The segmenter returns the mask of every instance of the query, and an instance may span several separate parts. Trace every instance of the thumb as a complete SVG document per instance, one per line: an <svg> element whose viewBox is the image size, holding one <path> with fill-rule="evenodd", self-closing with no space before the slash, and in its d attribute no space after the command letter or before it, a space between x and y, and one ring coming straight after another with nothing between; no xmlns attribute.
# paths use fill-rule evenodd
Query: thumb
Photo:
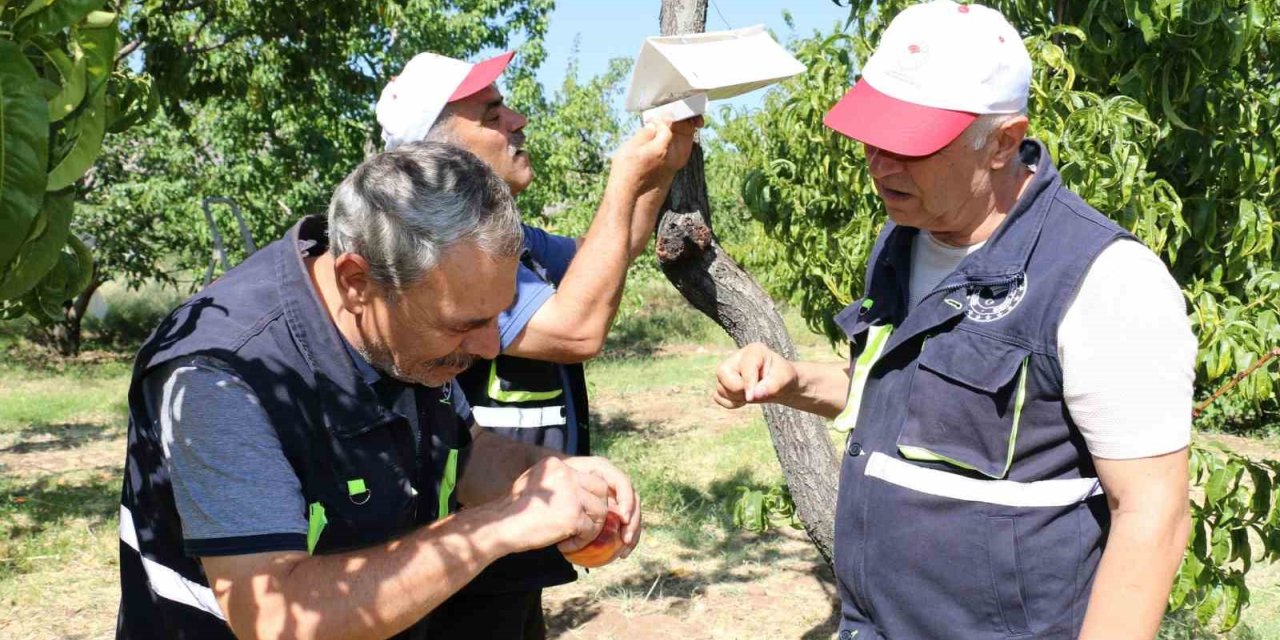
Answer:
<svg viewBox="0 0 1280 640"><path fill-rule="evenodd" d="M673 136L670 120L657 120L650 123L654 130L654 134L650 143L658 146L663 149L668 147Z"/></svg>
<svg viewBox="0 0 1280 640"><path fill-rule="evenodd" d="M757 398L756 394L759 383L764 375L768 375L766 369L762 375L762 370L766 367L767 360L757 360L753 358L746 361L742 369L742 376L744 397L747 402L755 402Z"/></svg>
<svg viewBox="0 0 1280 640"><path fill-rule="evenodd" d="M774 358L769 358L766 362L762 376L753 389L752 396L756 402L763 402L771 399L781 391L782 381L780 376L777 371L778 367L773 366Z"/></svg>

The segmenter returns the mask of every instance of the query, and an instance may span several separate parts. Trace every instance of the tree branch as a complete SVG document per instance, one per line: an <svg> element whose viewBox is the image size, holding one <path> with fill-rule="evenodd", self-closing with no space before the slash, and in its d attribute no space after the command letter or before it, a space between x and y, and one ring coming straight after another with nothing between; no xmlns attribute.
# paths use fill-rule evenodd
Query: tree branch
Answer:
<svg viewBox="0 0 1280 640"><path fill-rule="evenodd" d="M693 306L715 321L741 346L761 341L788 359L796 359L796 350L781 317L768 295L720 246L713 232L704 173L703 151L697 143L687 165L676 175L657 225L657 255L664 274ZM764 404L763 411L770 435L796 508L809 537L829 564L834 550L834 515L840 464L822 419L778 404ZM661 22L663 35L704 31L707 0L662 0Z"/></svg>
<svg viewBox="0 0 1280 640"><path fill-rule="evenodd" d="M128 43L120 49L115 58L114 64L118 66L120 62L125 59L142 45L142 39L137 39Z"/></svg>

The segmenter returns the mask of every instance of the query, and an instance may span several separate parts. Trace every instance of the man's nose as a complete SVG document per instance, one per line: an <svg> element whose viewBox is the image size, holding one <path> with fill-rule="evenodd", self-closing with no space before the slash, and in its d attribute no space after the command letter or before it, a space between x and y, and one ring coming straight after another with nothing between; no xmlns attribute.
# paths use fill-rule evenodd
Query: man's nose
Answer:
<svg viewBox="0 0 1280 640"><path fill-rule="evenodd" d="M523 114L510 108L510 131L514 133L519 132L527 125L528 121L527 117Z"/></svg>
<svg viewBox="0 0 1280 640"><path fill-rule="evenodd" d="M869 171L872 177L879 178L901 171L903 165L901 161L892 154L881 149L870 145L863 145L867 158Z"/></svg>
<svg viewBox="0 0 1280 640"><path fill-rule="evenodd" d="M500 352L500 340L497 319L495 318L489 323L470 332L464 340L462 347L468 353L484 359L495 359Z"/></svg>

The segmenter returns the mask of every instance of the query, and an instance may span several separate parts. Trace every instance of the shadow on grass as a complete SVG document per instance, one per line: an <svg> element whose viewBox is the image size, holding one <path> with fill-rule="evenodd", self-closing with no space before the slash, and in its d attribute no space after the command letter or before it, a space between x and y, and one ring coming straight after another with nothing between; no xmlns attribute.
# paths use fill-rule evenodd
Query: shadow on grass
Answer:
<svg viewBox="0 0 1280 640"><path fill-rule="evenodd" d="M633 479L648 508L663 512L667 522L649 527L672 535L684 549L673 559L683 561L718 560L710 570L676 574L666 569L666 561L650 560L641 565L643 575L610 587L611 595L642 601L656 593L684 601L672 609L679 614L692 604L695 596L708 585L744 584L756 581L757 577L735 573L735 569L745 564L776 565L783 562L812 560L819 557L816 550L784 551L762 543L784 535L777 529L756 533L736 528L733 523L733 508L741 489L767 491L772 486L756 479L750 467L742 466L703 489L686 481L678 474L636 474ZM606 454L620 446L643 447L670 435L645 426L626 414L592 414L593 451ZM580 596L567 601L559 611L546 618L553 637L583 625L602 614L603 604L597 596ZM828 617L800 636L806 640L828 639L838 630L839 614L834 575L828 564L818 562L807 572L818 580L829 599L834 603ZM724 535L707 535L707 527L717 529Z"/></svg>
<svg viewBox="0 0 1280 640"><path fill-rule="evenodd" d="M19 432L19 443L0 449L0 453L22 454L40 452L71 450L95 442L119 437L121 431L119 427L89 422L74 422L72 423L36 423L22 428Z"/></svg>
<svg viewBox="0 0 1280 640"><path fill-rule="evenodd" d="M607 588L612 597L641 603L653 597L674 599L678 602L667 609L667 613L678 616L689 613L699 595L710 585L744 585L755 581L758 577L742 574L733 570L745 563L770 564L786 561L812 560L813 555L807 551L780 552L758 543L764 538L778 533L757 534L735 531L726 536L725 540L695 555L702 557L713 556L720 560L712 569L701 571L669 571L664 561L652 560L642 563L640 574ZM550 637L555 637L586 624L603 614L604 604L598 596L585 595L566 600L560 610L546 617ZM839 620L839 604L834 603L830 615L800 636L806 640L828 639L836 632ZM835 579L831 568L823 563L817 563L806 573L817 579L829 599L835 599Z"/></svg>
<svg viewBox="0 0 1280 640"><path fill-rule="evenodd" d="M0 564L0 581L41 569L36 561L58 557L72 550L63 548L58 538L71 527L86 527L91 530L114 526L119 509L120 480L110 474L102 474L74 482L60 481L55 476L46 476L29 483L20 483L0 478L0 537L10 544L3 545L7 557Z"/></svg>
<svg viewBox="0 0 1280 640"><path fill-rule="evenodd" d="M0 480L0 514L15 516L20 513L25 516L19 524L15 518L9 518L10 526L0 525L0 531L5 531L9 537L34 536L68 519L87 518L96 521L114 519L119 510L120 479L110 474L99 474L74 482L60 481L57 477L47 476L25 483Z"/></svg>

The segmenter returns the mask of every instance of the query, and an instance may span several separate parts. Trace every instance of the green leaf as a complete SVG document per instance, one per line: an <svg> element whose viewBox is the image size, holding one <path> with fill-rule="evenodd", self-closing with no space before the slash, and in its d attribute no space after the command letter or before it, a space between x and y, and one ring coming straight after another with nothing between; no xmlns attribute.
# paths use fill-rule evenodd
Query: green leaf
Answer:
<svg viewBox="0 0 1280 640"><path fill-rule="evenodd" d="M22 13L15 23L14 30L18 40L22 41L38 35L53 35L78 23L92 12L98 9L104 4L104 0L33 0Z"/></svg>
<svg viewBox="0 0 1280 640"><path fill-rule="evenodd" d="M1266 519L1271 510L1271 493L1272 487L1271 478L1264 468L1252 464L1249 468L1250 477L1254 487L1251 503L1251 510L1255 518L1262 520Z"/></svg>
<svg viewBox="0 0 1280 640"><path fill-rule="evenodd" d="M757 490L750 490L744 487L738 487L740 495L735 505L734 512L734 525L751 531L764 531L767 527L764 510L764 493Z"/></svg>
<svg viewBox="0 0 1280 640"><path fill-rule="evenodd" d="M21 46L6 40L0 40L0 157L0 230L0 269L12 260L41 208L46 182L49 125L47 104L39 93L36 72L23 54Z"/></svg>
<svg viewBox="0 0 1280 640"><path fill-rule="evenodd" d="M1220 631L1224 633L1230 631L1238 625L1243 607L1248 604L1250 597L1248 588L1241 573L1234 573L1223 586L1224 599L1223 604L1223 618Z"/></svg>
<svg viewBox="0 0 1280 640"><path fill-rule="evenodd" d="M103 11L94 11L87 16L84 21L73 30L72 37L80 48L86 61L86 71L89 84L87 91L90 95L94 94L106 83L115 64L115 57L118 50L118 30L116 22L116 14Z"/></svg>
<svg viewBox="0 0 1280 640"><path fill-rule="evenodd" d="M9 263L0 278L0 300L14 299L22 296L37 284L56 263L69 235L74 201L74 190L67 189L62 191L46 193L40 215L44 224L32 226L32 237L28 237L19 250L16 259Z"/></svg>
<svg viewBox="0 0 1280 640"><path fill-rule="evenodd" d="M33 40L33 44L42 51L51 64L56 68L61 78L61 83L58 94L49 99L50 122L56 123L72 113L80 104L85 96L87 84L86 61L84 57L77 55L74 60L64 51L60 45L50 38L41 37Z"/></svg>
<svg viewBox="0 0 1280 640"><path fill-rule="evenodd" d="M1169 609L1175 611L1182 608L1188 597L1196 589L1196 579L1203 570L1203 565L1194 554L1186 554L1178 571L1170 594Z"/></svg>
<svg viewBox="0 0 1280 640"><path fill-rule="evenodd" d="M1233 541L1233 555L1242 560L1242 570L1247 573L1252 566L1253 558L1252 545L1249 538L1248 529L1244 528L1240 528L1232 531Z"/></svg>
<svg viewBox="0 0 1280 640"><path fill-rule="evenodd" d="M1205 489L1206 500L1208 505L1217 505L1228 492L1231 478L1231 474L1225 466L1221 466L1213 470Z"/></svg>
<svg viewBox="0 0 1280 640"><path fill-rule="evenodd" d="M1202 624L1207 625L1216 614L1224 597L1223 588L1221 585L1216 585L1209 592L1203 600L1196 606L1195 613L1197 620Z"/></svg>
<svg viewBox="0 0 1280 640"><path fill-rule="evenodd" d="M87 100L82 113L68 124L66 133L72 141L71 147L48 174L48 190L58 190L74 184L93 164L99 154L106 131L105 85L104 88Z"/></svg>
<svg viewBox="0 0 1280 640"><path fill-rule="evenodd" d="M1194 556L1201 560L1207 559L1209 554L1208 547L1209 534L1208 533L1208 524L1203 517L1196 519L1193 525L1191 550Z"/></svg>
<svg viewBox="0 0 1280 640"><path fill-rule="evenodd" d="M1212 534L1210 555L1213 563L1220 566L1227 563L1231 557L1232 549L1232 541L1231 532L1222 528L1215 528Z"/></svg>
<svg viewBox="0 0 1280 640"><path fill-rule="evenodd" d="M1161 107L1164 114L1171 124L1181 129L1189 131L1195 131L1195 129L1182 120L1177 113L1170 98L1171 66L1166 66L1163 71L1161 86Z"/></svg>
<svg viewBox="0 0 1280 640"><path fill-rule="evenodd" d="M1146 0L1124 0L1124 5L1126 14L1129 20L1140 28L1144 42L1149 44L1157 38L1156 28L1150 13L1148 13L1150 6Z"/></svg>
<svg viewBox="0 0 1280 640"><path fill-rule="evenodd" d="M88 247L78 236L71 234L68 238L68 245L76 260L76 268L75 275L71 277L67 290L69 298L78 295L88 287L93 277L94 262L92 253Z"/></svg>

